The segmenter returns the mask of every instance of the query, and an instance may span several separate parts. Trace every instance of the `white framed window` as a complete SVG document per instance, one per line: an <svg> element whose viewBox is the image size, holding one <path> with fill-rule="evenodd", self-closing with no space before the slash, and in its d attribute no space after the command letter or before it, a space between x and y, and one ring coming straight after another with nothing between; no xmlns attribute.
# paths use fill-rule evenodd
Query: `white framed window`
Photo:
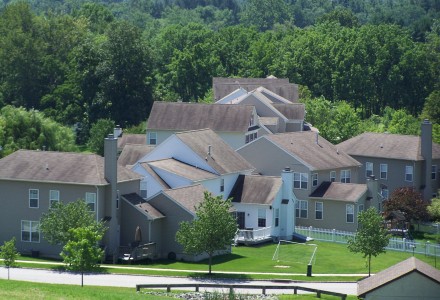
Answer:
<svg viewBox="0 0 440 300"><path fill-rule="evenodd" d="M366 162L365 166L366 170L366 177L371 177L369 176L373 175L373 163L371 162Z"/></svg>
<svg viewBox="0 0 440 300"><path fill-rule="evenodd" d="M60 194L59 190L50 190L49 193L49 207L51 207L55 204L53 203L58 203L60 200Z"/></svg>
<svg viewBox="0 0 440 300"><path fill-rule="evenodd" d="M346 207L346 222L349 223L354 223L354 205L352 204L347 204Z"/></svg>
<svg viewBox="0 0 440 300"><path fill-rule="evenodd" d="M149 132L148 135L148 144L151 145L156 145L157 143L157 133L155 132Z"/></svg>
<svg viewBox="0 0 440 300"><path fill-rule="evenodd" d="M323 202L315 202L315 219L320 220L324 219L323 218Z"/></svg>
<svg viewBox="0 0 440 300"><path fill-rule="evenodd" d="M380 190L381 195L384 199L388 199L389 195L389 193L388 186L384 185L381 185L381 192Z"/></svg>
<svg viewBox="0 0 440 300"><path fill-rule="evenodd" d="M147 182L145 178L144 179L140 181L140 195L143 199L147 199Z"/></svg>
<svg viewBox="0 0 440 300"><path fill-rule="evenodd" d="M386 181L387 177L388 169L388 165L386 164L380 164L380 179L385 179Z"/></svg>
<svg viewBox="0 0 440 300"><path fill-rule="evenodd" d="M361 203L358 207L358 213L360 213L360 212L364 211L364 205L362 204Z"/></svg>
<svg viewBox="0 0 440 300"><path fill-rule="evenodd" d="M245 138L245 142L246 144L253 141L253 140L257 139L258 135L258 133L256 132L252 133L250 133L246 134Z"/></svg>
<svg viewBox="0 0 440 300"><path fill-rule="evenodd" d="M330 171L330 182L335 182L336 180L336 171Z"/></svg>
<svg viewBox="0 0 440 300"><path fill-rule="evenodd" d="M308 201L306 200L297 200L295 205L296 207L296 217L299 218L308 218Z"/></svg>
<svg viewBox="0 0 440 300"><path fill-rule="evenodd" d="M437 178L437 165L432 165L431 172L431 178L432 180L436 180Z"/></svg>
<svg viewBox="0 0 440 300"><path fill-rule="evenodd" d="M308 174L306 173L302 173L294 172L293 175L293 185L294 189L307 189L308 187Z"/></svg>
<svg viewBox="0 0 440 300"><path fill-rule="evenodd" d="M318 185L318 175L319 174L316 173L312 174L312 186L314 186L314 187Z"/></svg>
<svg viewBox="0 0 440 300"><path fill-rule="evenodd" d="M344 183L350 183L351 181L351 171L349 170L341 170L341 182Z"/></svg>
<svg viewBox="0 0 440 300"><path fill-rule="evenodd" d="M258 209L258 227L266 227L266 209Z"/></svg>
<svg viewBox="0 0 440 300"><path fill-rule="evenodd" d="M32 208L39 208L39 190L37 189L29 189L29 207Z"/></svg>
<svg viewBox="0 0 440 300"><path fill-rule="evenodd" d="M274 223L275 227L278 227L279 225L279 214L280 216L279 208L275 208L277 209L274 209Z"/></svg>
<svg viewBox="0 0 440 300"><path fill-rule="evenodd" d="M413 166L405 166L405 181L410 182L414 181L413 180Z"/></svg>
<svg viewBox="0 0 440 300"><path fill-rule="evenodd" d="M224 192L224 188L225 186L224 185L225 183L223 178L221 178L220 183L220 192Z"/></svg>
<svg viewBox="0 0 440 300"><path fill-rule="evenodd" d="M85 199L86 204L89 206L90 211L94 212L96 208L96 193L88 193L87 191Z"/></svg>
<svg viewBox="0 0 440 300"><path fill-rule="evenodd" d="M21 223L21 241L26 242L32 242L39 243L40 241L39 222L37 221L22 220Z"/></svg>

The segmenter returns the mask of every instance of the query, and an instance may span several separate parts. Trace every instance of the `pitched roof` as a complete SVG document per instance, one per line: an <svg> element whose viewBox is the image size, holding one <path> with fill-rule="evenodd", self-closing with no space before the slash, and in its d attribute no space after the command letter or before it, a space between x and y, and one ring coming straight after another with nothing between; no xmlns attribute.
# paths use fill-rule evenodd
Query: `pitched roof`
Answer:
<svg viewBox="0 0 440 300"><path fill-rule="evenodd" d="M179 176L189 179L193 181L197 181L215 178L218 176L212 173L179 161L175 159L169 158L171 159L165 159L154 161L147 162L152 169L160 169Z"/></svg>
<svg viewBox="0 0 440 300"><path fill-rule="evenodd" d="M335 200L340 201L355 202L367 192L367 185L365 184L341 183L337 182L323 182L309 197L316 198L321 198L324 200Z"/></svg>
<svg viewBox="0 0 440 300"><path fill-rule="evenodd" d="M239 175L235 184L228 198L233 198L231 202L236 202L248 204L270 204L274 201L277 194L280 190L282 185L282 181L280 177L269 176L247 175Z"/></svg>
<svg viewBox="0 0 440 300"><path fill-rule="evenodd" d="M154 145L136 144L126 144L123 148L123 149L118 159L118 163L123 166L133 165L134 164L141 158L150 152L154 149Z"/></svg>
<svg viewBox="0 0 440 300"><path fill-rule="evenodd" d="M141 211L147 215L150 219L157 219L165 217L165 216L150 204L144 200L141 196L135 193L129 193L131 194L126 194L121 196L126 200L132 205L136 207Z"/></svg>
<svg viewBox="0 0 440 300"><path fill-rule="evenodd" d="M125 148L123 147L127 144L134 144L143 145L147 144L146 141L146 134L125 134L125 132L122 136L118 137L117 147L120 149Z"/></svg>
<svg viewBox="0 0 440 300"><path fill-rule="evenodd" d="M108 183L104 177L104 158L95 154L91 154L64 152L41 151L31 150L18 150L0 160L0 179L7 180L19 180L39 182L51 182L92 185L107 185ZM125 181L136 180L141 179L139 175L119 165L118 170L118 182Z"/></svg>
<svg viewBox="0 0 440 300"><path fill-rule="evenodd" d="M151 175L164 189L168 189L171 187L159 176L158 176L156 172L149 166L148 162L141 162L140 165L143 169Z"/></svg>
<svg viewBox="0 0 440 300"><path fill-rule="evenodd" d="M288 153L298 158L308 165L311 170L325 170L348 167L360 166L361 164L344 152L337 149L338 148L314 132L308 131L304 131L300 132L293 132L263 136L262 138L266 138ZM316 142L318 135L318 143Z"/></svg>
<svg viewBox="0 0 440 300"><path fill-rule="evenodd" d="M274 103L273 102L272 106L288 119L300 120L304 120L305 114L305 105L301 103L282 104Z"/></svg>
<svg viewBox="0 0 440 300"><path fill-rule="evenodd" d="M206 191L200 183L195 185L180 188L165 190L162 192L166 195L194 214L195 214L197 208L204 200L204 192Z"/></svg>
<svg viewBox="0 0 440 300"><path fill-rule="evenodd" d="M181 140L185 144L196 154L204 160L215 170L220 174L225 174L255 169L251 164L244 159L241 155L236 152L213 131L210 129L205 129L201 130L180 132L175 134L177 138Z"/></svg>
<svg viewBox="0 0 440 300"><path fill-rule="evenodd" d="M413 272L417 272L436 282L440 284L440 271L414 257L409 257L411 258L405 260L382 271L372 276L358 282L358 296L364 296L368 293L382 286L392 282Z"/></svg>
<svg viewBox="0 0 440 300"><path fill-rule="evenodd" d="M297 102L298 98L298 85L289 82L289 80L285 78L267 77L269 78L227 78L213 77L213 87L214 99L217 100L221 99L229 94L235 90L239 88L243 88L248 91L254 90L259 87L263 87L278 95L279 95L288 100L293 102Z"/></svg>
<svg viewBox="0 0 440 300"><path fill-rule="evenodd" d="M363 134L356 136L337 145L339 149L353 156L378 157L394 159L409 160L418 161L423 159L421 152L421 139L419 136L403 135L383 133L363 133ZM440 159L440 144L432 143L432 159Z"/></svg>
<svg viewBox="0 0 440 300"><path fill-rule="evenodd" d="M184 102L160 102L156 101L153 105L147 125L148 130L167 130L178 131L195 130L207 128L220 132L247 132L249 127L249 121L254 110L254 106L244 105L220 104L186 103Z"/></svg>

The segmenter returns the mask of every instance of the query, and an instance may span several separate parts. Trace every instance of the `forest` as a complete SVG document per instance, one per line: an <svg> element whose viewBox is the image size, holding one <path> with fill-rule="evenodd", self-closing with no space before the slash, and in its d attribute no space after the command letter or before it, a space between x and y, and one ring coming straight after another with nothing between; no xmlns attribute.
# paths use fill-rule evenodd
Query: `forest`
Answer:
<svg viewBox="0 0 440 300"><path fill-rule="evenodd" d="M336 144L364 131L390 132L404 134L419 134L420 120L427 118L433 122L433 138L440 143L440 0L212 0L39 0L17 1L1 0L0 6L0 158L20 148L58 150L86 149L99 152L92 141L117 123L130 132L143 132L153 101L213 102L212 77L266 77L270 75L287 79L300 86L301 101L306 104L307 120L320 129L323 136ZM64 141L57 141L57 137L65 137Z"/></svg>

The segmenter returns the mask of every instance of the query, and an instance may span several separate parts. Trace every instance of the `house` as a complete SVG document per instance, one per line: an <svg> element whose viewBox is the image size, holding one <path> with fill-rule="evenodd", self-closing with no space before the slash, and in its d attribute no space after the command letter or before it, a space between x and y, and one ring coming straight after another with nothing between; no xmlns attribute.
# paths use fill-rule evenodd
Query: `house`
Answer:
<svg viewBox="0 0 440 300"><path fill-rule="evenodd" d="M298 85L289 82L288 78L277 78L273 76L270 76L266 78L227 78L213 77L213 90L215 102L232 93L234 91L240 88L249 91L253 90L259 87L263 87L268 90L288 100L293 103L298 102L299 95L298 90Z"/></svg>
<svg viewBox="0 0 440 300"><path fill-rule="evenodd" d="M134 144L129 143L125 144L118 158L118 163L121 165L129 168L136 163L139 159L143 157L153 150L155 146L151 145L141 144ZM144 137L145 139L145 135L141 135ZM119 138L118 141L119 143Z"/></svg>
<svg viewBox="0 0 440 300"><path fill-rule="evenodd" d="M156 101L153 105L147 125L147 145L157 145L161 143L173 134L177 132L210 128L235 149L254 139L259 136L270 133L267 129L260 127L258 117L254 107L249 105L228 105L174 102L160 102Z"/></svg>
<svg viewBox="0 0 440 300"><path fill-rule="evenodd" d="M421 261L414 257L412 257L391 267L358 282L358 298L367 300L372 299L424 299L428 300L439 299L440 283L440 271L437 269Z"/></svg>
<svg viewBox="0 0 440 300"><path fill-rule="evenodd" d="M36 250L42 255L48 257L58 257L61 250L60 246L50 245L44 238L39 230L39 224L42 214L48 211L52 203L60 201L65 203L84 199L96 216L96 220L106 220L106 226L109 228L102 241L107 255L111 256L117 254L121 236L119 230L121 224L120 195L128 193L138 193L141 177L137 174L116 164L117 149L117 139L112 135L105 139L105 158L94 154L42 151L20 150L0 159L0 201L2 208L0 212L0 241L5 241L15 237L18 251L26 254Z"/></svg>
<svg viewBox="0 0 440 300"><path fill-rule="evenodd" d="M350 231L355 231L357 227L357 212L372 206L378 206L377 181L372 178L368 184L359 184L358 179L360 163L314 132L307 131L266 135L238 149L236 151L252 164L260 174L268 176L275 176L285 167L289 167L293 172L293 192L296 199L296 225L335 229Z"/></svg>
<svg viewBox="0 0 440 300"><path fill-rule="evenodd" d="M416 136L381 133L364 133L341 143L336 147L341 151L343 151L350 155L361 163L359 182L363 183L370 175L374 175L378 179L380 186L382 195L385 199L397 188L409 186L420 192L425 200L429 200L437 196L440 180L439 176L440 158L440 145L432 142L432 125L427 119L421 123L421 136Z"/></svg>
<svg viewBox="0 0 440 300"><path fill-rule="evenodd" d="M259 118L260 126L267 128L272 133L279 133L297 131L302 131L304 127L305 107L303 103L293 103L286 99L270 91L263 87L259 87L256 89L248 92L242 88L237 89L230 94L221 99L215 103L220 104L253 105Z"/></svg>

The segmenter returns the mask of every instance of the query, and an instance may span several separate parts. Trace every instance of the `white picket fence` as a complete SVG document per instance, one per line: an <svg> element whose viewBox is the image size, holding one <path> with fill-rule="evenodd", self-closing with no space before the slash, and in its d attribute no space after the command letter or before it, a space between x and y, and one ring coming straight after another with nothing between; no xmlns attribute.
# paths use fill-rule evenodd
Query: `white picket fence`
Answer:
<svg viewBox="0 0 440 300"><path fill-rule="evenodd" d="M391 250L421 254L428 256L440 257L440 244L434 244L428 241L426 242L418 242L411 240L403 238L396 237L392 237L386 249ZM295 228L296 232L305 236L310 237L316 240L326 241L338 243L342 243L346 244L349 237L355 236L354 232L339 231L334 229L324 229L311 227L297 226Z"/></svg>

